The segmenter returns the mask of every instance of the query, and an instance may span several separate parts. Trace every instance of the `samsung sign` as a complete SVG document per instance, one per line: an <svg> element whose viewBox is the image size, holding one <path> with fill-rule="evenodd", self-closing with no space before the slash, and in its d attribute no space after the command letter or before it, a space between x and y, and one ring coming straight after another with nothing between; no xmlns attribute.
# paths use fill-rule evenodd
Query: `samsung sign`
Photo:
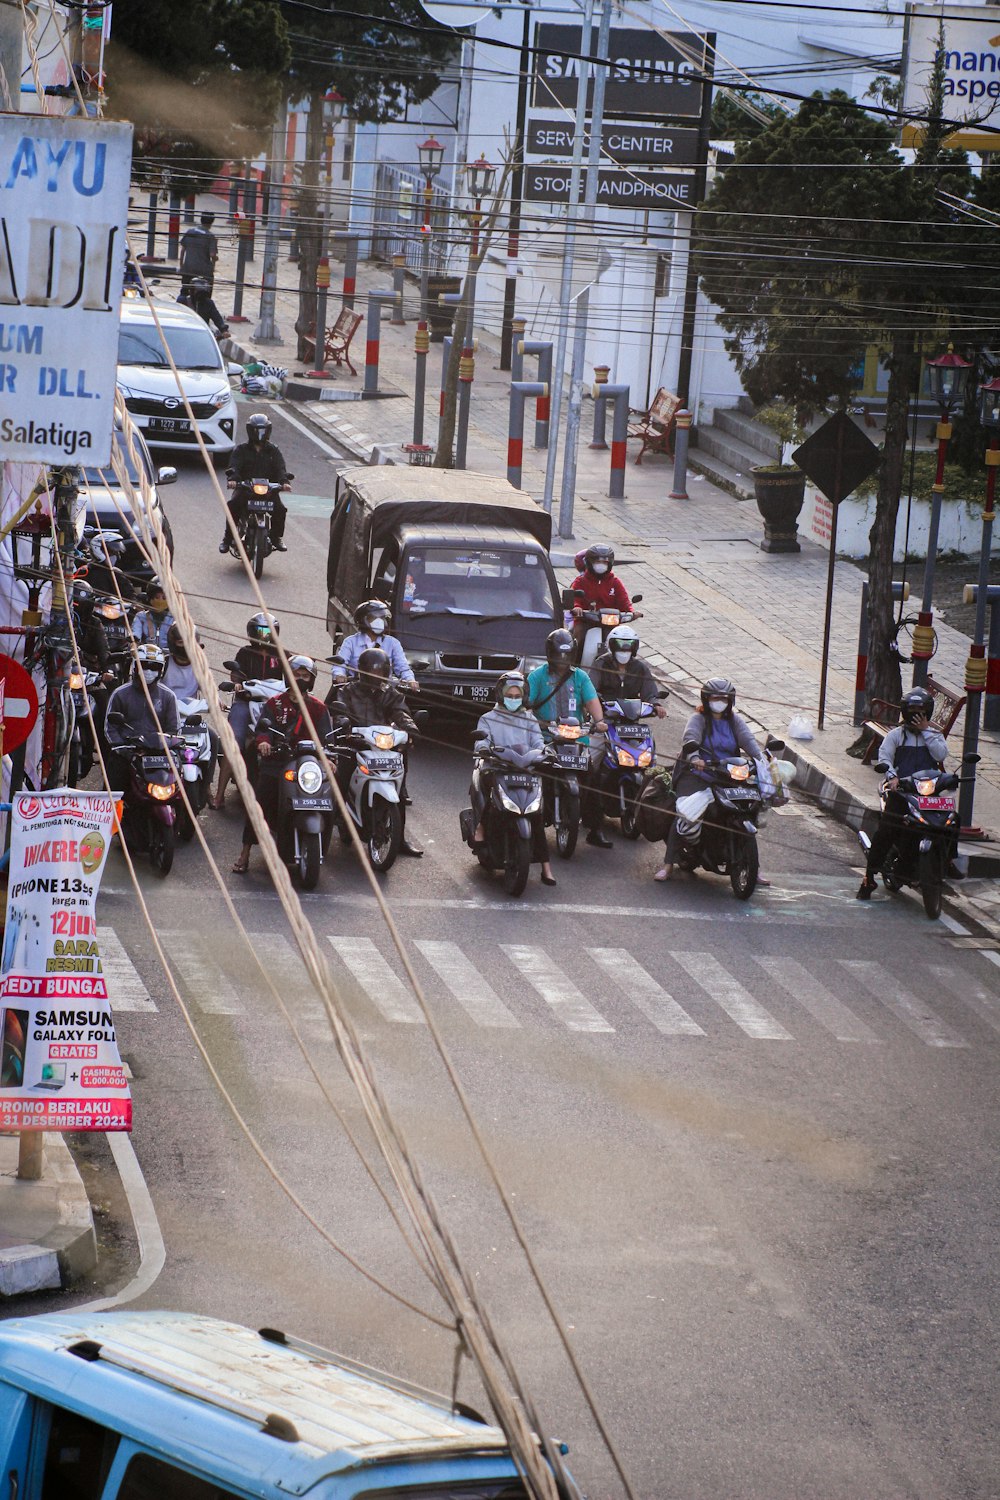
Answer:
<svg viewBox="0 0 1000 1500"><path fill-rule="evenodd" d="M701 109L706 39L694 33L671 33L666 36L646 28L612 28L604 113L608 116L649 116L699 119ZM532 103L536 108L551 109L576 104L582 45L582 27L539 23L535 32L535 71ZM593 69L591 65L588 106L593 94ZM589 55L595 55L597 28Z"/></svg>
<svg viewBox="0 0 1000 1500"><path fill-rule="evenodd" d="M946 118L958 122L958 128L948 139L948 144L976 150L1000 151L1000 9L985 7L950 7L945 11L927 6L908 7L904 46L902 109L906 115L926 113L931 73L939 54L944 70L944 109ZM918 145L926 127L916 120L905 120L900 134L904 145Z"/></svg>

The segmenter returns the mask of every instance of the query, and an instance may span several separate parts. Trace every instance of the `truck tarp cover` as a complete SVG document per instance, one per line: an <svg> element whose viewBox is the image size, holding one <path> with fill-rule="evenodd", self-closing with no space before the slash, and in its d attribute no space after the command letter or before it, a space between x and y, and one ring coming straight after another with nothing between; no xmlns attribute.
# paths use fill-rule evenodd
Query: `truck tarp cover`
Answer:
<svg viewBox="0 0 1000 1500"><path fill-rule="evenodd" d="M532 535L547 551L551 542L551 517L530 496L510 486L505 479L463 471L451 471L388 465L375 467L359 466L342 471L338 486L338 501L331 524L331 554L328 561L329 592L352 606L368 581L362 575L372 550L383 545L400 524L424 525L432 524L512 527ZM354 497L346 524L334 528L333 521L340 508L340 499L349 485Z"/></svg>

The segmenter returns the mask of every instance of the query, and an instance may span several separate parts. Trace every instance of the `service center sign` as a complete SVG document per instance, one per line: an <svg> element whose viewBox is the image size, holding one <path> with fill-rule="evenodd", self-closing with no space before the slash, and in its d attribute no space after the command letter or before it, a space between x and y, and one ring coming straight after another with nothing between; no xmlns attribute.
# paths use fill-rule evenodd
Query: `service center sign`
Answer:
<svg viewBox="0 0 1000 1500"><path fill-rule="evenodd" d="M114 803L108 793L64 790L14 796L8 894L0 971L0 1130L131 1130L131 1099L119 1052L96 935L95 903L114 824Z"/></svg>
<svg viewBox="0 0 1000 1500"><path fill-rule="evenodd" d="M0 458L10 461L102 465L110 462L131 149L131 125L18 114L0 116Z"/></svg>
<svg viewBox="0 0 1000 1500"><path fill-rule="evenodd" d="M986 6L949 7L945 9L929 6L910 6L907 11L904 40L902 109L905 114L926 115L931 75L937 58L941 54L945 119L957 122L959 127L948 139L948 145L994 152L1000 148L1000 10ZM917 120L903 122L901 137L903 145L918 145L927 127Z"/></svg>

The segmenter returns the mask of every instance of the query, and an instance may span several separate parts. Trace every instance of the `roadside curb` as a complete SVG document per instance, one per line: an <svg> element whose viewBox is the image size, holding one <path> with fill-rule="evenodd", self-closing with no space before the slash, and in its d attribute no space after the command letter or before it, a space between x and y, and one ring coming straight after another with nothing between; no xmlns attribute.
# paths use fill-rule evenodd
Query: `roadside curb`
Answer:
<svg viewBox="0 0 1000 1500"><path fill-rule="evenodd" d="M0 1298L66 1287L95 1268L97 1261L97 1248L92 1212L87 1193L71 1153L61 1135L51 1131L46 1135L44 1176L37 1182L16 1180L17 1139L8 1136L0 1178L0 1195L4 1221L18 1223L34 1237L28 1242L0 1249Z"/></svg>

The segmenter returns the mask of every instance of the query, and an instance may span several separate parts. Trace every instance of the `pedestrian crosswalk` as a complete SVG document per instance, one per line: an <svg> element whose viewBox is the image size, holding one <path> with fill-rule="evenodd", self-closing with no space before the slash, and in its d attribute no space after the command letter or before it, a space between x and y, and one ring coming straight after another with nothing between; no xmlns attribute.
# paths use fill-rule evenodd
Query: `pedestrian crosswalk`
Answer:
<svg viewBox="0 0 1000 1500"><path fill-rule="evenodd" d="M596 946L575 949L569 961L541 945L514 943L460 943L419 936L408 945L413 964L435 1018L445 1021L449 1012L481 1029L555 1028L598 1038L642 1030L670 1041L697 1043L735 1037L762 1044L803 1043L815 1038L873 1048L906 1037L930 1049L965 1050L1000 1029L1000 997L987 986L942 965L926 967L905 984L878 960L854 958L816 960L819 976L798 957L761 953L745 956L690 948L657 950L655 960L622 947ZM161 940L179 988L197 1014L257 1021L275 1011L273 996L253 957L243 950L237 963L216 951L208 936L184 931L166 931ZM427 1022L389 938L329 934L330 969L347 1005L369 1022L421 1029ZM296 948L284 934L253 934L252 949L297 1023L327 1022ZM98 933L112 1007L119 1012L155 1013L170 991L163 977L148 988L118 932L105 926ZM147 943L141 961L156 973L156 957Z"/></svg>

